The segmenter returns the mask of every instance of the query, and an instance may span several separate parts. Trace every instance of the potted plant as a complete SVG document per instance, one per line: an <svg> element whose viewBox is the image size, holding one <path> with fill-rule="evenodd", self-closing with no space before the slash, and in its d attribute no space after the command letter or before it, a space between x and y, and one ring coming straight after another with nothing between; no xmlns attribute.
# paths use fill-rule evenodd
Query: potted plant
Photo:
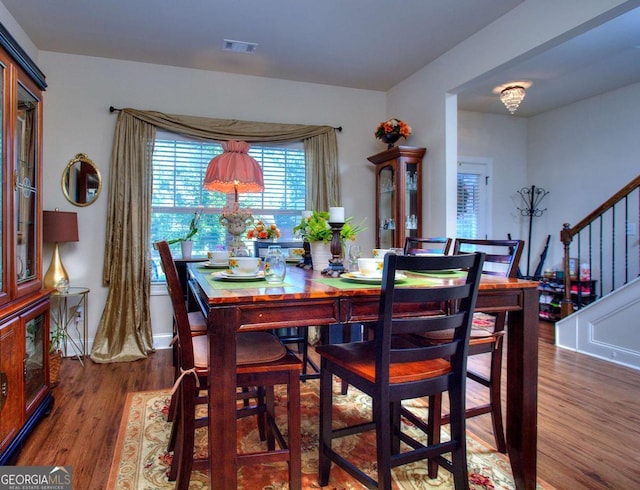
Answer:
<svg viewBox="0 0 640 490"><path fill-rule="evenodd" d="M201 210L195 212L190 222L189 229L187 233L183 236L175 239L169 240L166 242L170 245L180 242L182 251L182 257L186 259L190 258L192 253L192 247L193 243L191 239L197 234L198 230L198 224L201 214Z"/></svg>
<svg viewBox="0 0 640 490"><path fill-rule="evenodd" d="M62 359L62 346L66 339L67 334L63 327L52 322L52 327L49 338L50 342L48 356L49 354L49 384L51 388L57 385L59 380L59 375Z"/></svg>
<svg viewBox="0 0 640 490"><path fill-rule="evenodd" d="M301 236L303 240L309 242L311 249L311 253L313 264L313 268L317 270L322 270L327 264L332 255L330 251L330 243L333 235L329 221L329 212L323 212L313 211L312 215L307 218L303 217L298 225L293 228L293 233ZM340 235L343 245L348 240L355 240L358 233L364 230L362 223L353 225L351 217L345 219Z"/></svg>

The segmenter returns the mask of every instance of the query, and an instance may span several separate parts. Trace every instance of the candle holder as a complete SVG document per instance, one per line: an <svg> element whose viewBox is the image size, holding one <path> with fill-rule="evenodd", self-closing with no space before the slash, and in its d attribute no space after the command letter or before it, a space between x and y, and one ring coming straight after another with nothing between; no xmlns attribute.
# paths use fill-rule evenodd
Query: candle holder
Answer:
<svg viewBox="0 0 640 490"><path fill-rule="evenodd" d="M329 261L328 267L323 270L321 274L333 277L337 277L346 270L343 263L343 256L342 241L340 236L342 228L344 224L343 222L329 222L332 232L332 239L330 243L330 249L332 257Z"/></svg>

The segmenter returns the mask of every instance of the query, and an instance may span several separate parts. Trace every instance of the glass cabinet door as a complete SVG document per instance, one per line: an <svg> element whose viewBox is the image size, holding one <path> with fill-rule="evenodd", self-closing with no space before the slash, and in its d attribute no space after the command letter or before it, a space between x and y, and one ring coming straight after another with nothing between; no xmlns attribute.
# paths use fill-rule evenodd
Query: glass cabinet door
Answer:
<svg viewBox="0 0 640 490"><path fill-rule="evenodd" d="M38 251L36 239L37 219L36 213L37 205L37 191L36 186L38 176L36 172L37 167L38 137L38 100L21 85L18 85L18 93L16 126L15 163L14 175L15 201L15 213L16 239L15 248L17 285L36 279L37 255Z"/></svg>
<svg viewBox="0 0 640 490"><path fill-rule="evenodd" d="M379 243L377 244L379 248L390 248L395 246L396 218L396 188L397 184L394 166L388 165L380 168L378 178L378 217L379 221L377 225L379 229L378 232Z"/></svg>
<svg viewBox="0 0 640 490"><path fill-rule="evenodd" d="M45 374L44 365L45 347L49 348L48 343L45 346L45 332L48 332L48 328L45 329L45 314L41 313L33 317L26 319L24 324L25 336L24 365L24 392L25 406L28 408L36 399L42 390L45 384Z"/></svg>
<svg viewBox="0 0 640 490"><path fill-rule="evenodd" d="M406 165L405 176L405 200L404 221L403 225L405 229L405 237L414 237L418 236L418 217L419 213L418 208L418 183L419 173L417 163L409 163Z"/></svg>
<svg viewBox="0 0 640 490"><path fill-rule="evenodd" d="M383 152L368 157L369 161L376 166L376 247L381 248L403 248L407 237L421 236L421 210L422 206L421 187L421 163L427 148L403 147L390 148Z"/></svg>

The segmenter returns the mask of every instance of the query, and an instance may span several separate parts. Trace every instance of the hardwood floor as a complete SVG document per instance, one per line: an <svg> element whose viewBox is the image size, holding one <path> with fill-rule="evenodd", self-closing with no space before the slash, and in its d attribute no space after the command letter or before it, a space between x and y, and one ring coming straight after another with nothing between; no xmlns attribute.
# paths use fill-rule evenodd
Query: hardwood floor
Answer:
<svg viewBox="0 0 640 490"><path fill-rule="evenodd" d="M553 325L541 321L540 334L538 436L538 476L556 489L624 489L639 488L640 481L640 372L553 347ZM132 363L96 364L89 361L84 369L77 360L65 359L62 365L60 383L54 390L55 404L50 416L43 419L30 436L17 461L17 465L71 465L73 470L73 489L96 490L105 488L125 397L128 392L171 387L173 376L170 351L157 351L149 359ZM469 420L467 428L493 446L489 417L485 415ZM469 397L480 398L485 395L470 382ZM476 368L486 361L476 356L471 361Z"/></svg>

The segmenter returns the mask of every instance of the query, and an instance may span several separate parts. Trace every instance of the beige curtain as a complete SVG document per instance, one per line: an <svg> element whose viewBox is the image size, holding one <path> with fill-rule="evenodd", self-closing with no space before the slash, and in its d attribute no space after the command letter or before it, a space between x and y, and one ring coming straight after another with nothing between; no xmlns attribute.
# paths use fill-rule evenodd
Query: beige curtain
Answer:
<svg viewBox="0 0 640 490"><path fill-rule="evenodd" d="M132 361L146 357L153 349L149 304L150 286L150 219L152 179L152 156L156 130L154 126L138 119L125 112L120 112L116 126L110 167L107 226L103 273L103 284L109 287L106 303L98 328L91 355L92 360L99 363Z"/></svg>
<svg viewBox="0 0 640 490"><path fill-rule="evenodd" d="M146 357L153 349L149 307L150 277L150 259L149 255L153 148L156 128L205 139L222 141L239 140L250 142L285 142L304 141L307 171L307 205L309 209L326 210L340 201L337 141L334 128L330 126L298 125L204 118L191 116L169 115L154 111L144 111L129 108L120 110L115 131L110 172L107 229L103 283L110 288L90 358L97 362L126 362Z"/></svg>

